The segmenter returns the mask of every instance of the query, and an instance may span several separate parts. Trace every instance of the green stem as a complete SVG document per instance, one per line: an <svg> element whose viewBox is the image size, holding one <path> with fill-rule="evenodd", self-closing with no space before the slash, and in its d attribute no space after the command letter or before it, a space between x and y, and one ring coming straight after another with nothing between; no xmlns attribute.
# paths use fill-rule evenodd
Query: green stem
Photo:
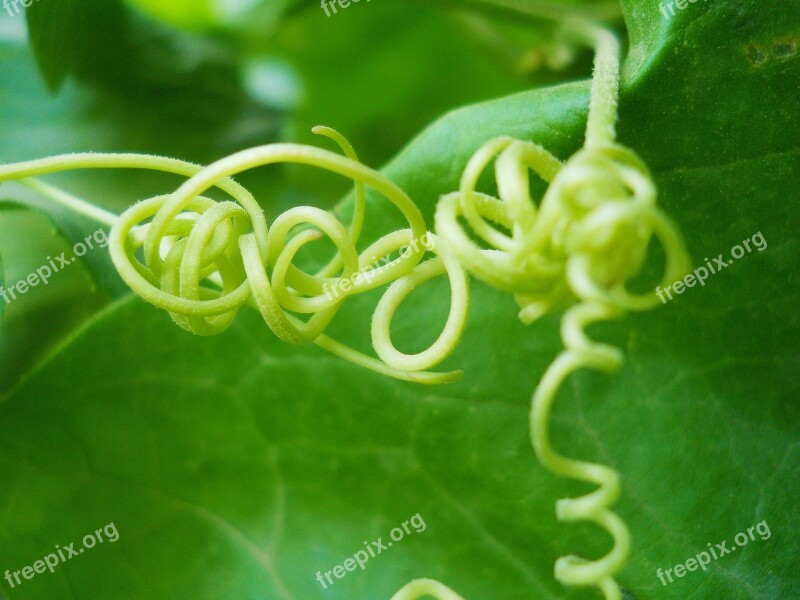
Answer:
<svg viewBox="0 0 800 600"><path fill-rule="evenodd" d="M105 225L114 226L119 219L119 216L96 206L84 200L53 186L44 183L35 179L22 179L19 183L45 196L54 202L66 208L100 223Z"/></svg>
<svg viewBox="0 0 800 600"><path fill-rule="evenodd" d="M493 9L517 17L522 16L533 19L553 21L559 24L579 42L592 48L595 52L594 71L586 133L586 147L593 148L606 145L616 140L616 126L619 90L619 76L621 51L619 41L611 30L597 22L599 18L585 11L579 12L549 2L517 0L465 0L464 4L478 8Z"/></svg>
<svg viewBox="0 0 800 600"><path fill-rule="evenodd" d="M618 113L619 79L620 63L620 43L614 34L606 29L592 24L585 29L585 33L592 41L596 52L586 133L586 146L591 148L611 143L616 139L616 124Z"/></svg>

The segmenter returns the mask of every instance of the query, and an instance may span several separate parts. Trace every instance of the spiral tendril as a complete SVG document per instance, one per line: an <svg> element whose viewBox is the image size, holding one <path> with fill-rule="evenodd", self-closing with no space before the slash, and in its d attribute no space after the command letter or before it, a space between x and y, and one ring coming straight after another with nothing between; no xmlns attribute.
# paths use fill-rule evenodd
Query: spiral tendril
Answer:
<svg viewBox="0 0 800 600"><path fill-rule="evenodd" d="M418 206L386 176L363 165L346 139L334 130L318 126L313 132L333 139L344 152L344 156L315 147L292 144L273 144L242 151L204 167L169 158L129 154L72 154L0 167L0 180L23 179L63 170L83 168L133 168L157 170L188 177L175 192L138 202L113 221L109 242L110 257L123 280L144 300L168 312L178 326L204 337L221 333L231 325L242 305L254 306L277 337L291 344L314 343L337 356L386 375L423 384L444 384L458 379L462 372L430 372L454 350L464 330L469 304L467 278L457 261L439 248L438 238L428 231ZM263 211L252 194L231 177L259 166L288 162L318 167L353 180L355 189L352 219L348 228L331 212L307 206L287 210L269 228ZM452 290L449 316L439 338L421 353L404 354L391 341L391 323L400 305L415 288L440 275L447 275ZM323 334L347 298L390 284L374 313L371 330L373 346L379 358L370 357ZM364 220L368 186L399 208L409 227L388 233L359 253L357 248ZM326 266L311 274L293 264L302 248L326 236L337 250ZM233 200L218 202L202 195L215 186ZM37 182L36 189L46 194L49 188ZM423 261L426 252L435 256Z"/></svg>
<svg viewBox="0 0 800 600"><path fill-rule="evenodd" d="M575 371L586 368L610 373L622 367L623 355L619 349L592 341L585 331L590 324L621 317L627 311L650 309L660 304L654 290L639 294L629 292L627 284L643 267L651 240L656 237L667 255L662 281L663 288L684 275L690 263L678 230L657 207L655 187L644 163L633 152L615 142L618 86L619 46L613 34L588 23L575 24L575 33L593 44L597 51L585 145L564 164L538 144L506 137L492 139L477 150L465 168L458 191L442 197L435 213L435 230L444 249L453 254L467 271L491 286L512 293L520 307L519 318L528 325L548 313L565 309L560 333L565 349L548 367L533 395L529 419L531 443L540 463L555 474L595 484L599 488L581 497L557 500L556 518L566 522L592 522L607 531L614 545L603 557L594 561L571 555L556 560L554 577L566 585L597 587L607 600L621 600L621 591L614 577L626 562L631 546L629 530L623 520L610 509L620 495L620 475L610 467L564 457L553 449L550 439L550 416L560 386ZM393 600L413 600L426 594L442 600L461 600L460 596L439 582L425 579L413 581L396 594ZM475 190L480 177L494 161L497 198ZM531 171L549 185L538 207L530 194Z"/></svg>
<svg viewBox="0 0 800 600"><path fill-rule="evenodd" d="M414 600L426 596L434 596L440 600L464 600L461 596L443 584L435 580L429 579L418 579L411 582L405 586L394 595L390 600Z"/></svg>

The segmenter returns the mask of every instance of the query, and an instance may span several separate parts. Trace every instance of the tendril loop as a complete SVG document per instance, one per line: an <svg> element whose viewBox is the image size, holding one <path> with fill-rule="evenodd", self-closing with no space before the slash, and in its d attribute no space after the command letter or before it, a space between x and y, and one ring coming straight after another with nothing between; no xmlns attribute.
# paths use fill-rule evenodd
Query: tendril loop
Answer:
<svg viewBox="0 0 800 600"><path fill-rule="evenodd" d="M360 164L351 146L335 130L316 130L338 142L347 156L305 146L279 144L251 149L218 161L193 175L173 194L135 206L123 214L112 232L111 251L116 267L134 291L170 313L176 324L199 335L215 335L229 326L241 305L250 301L260 312L268 326L283 341L302 344L318 341L347 298L393 282L373 318L372 336L374 347L384 364L406 378L430 382L451 380L457 373L420 373L444 360L459 341L467 317L466 277L456 261L442 257L417 207L406 194L383 175ZM279 162L293 162L320 167L354 180L356 187L354 215L349 228L331 213L312 207L297 207L285 212L268 228L262 212L249 194L236 197L237 202L214 203L200 194L242 171ZM450 316L441 337L428 350L413 356L402 354L392 344L390 336L392 318L410 288L446 272L453 288ZM364 218L366 187L372 187L401 210L410 227L385 235L360 255L356 247ZM336 256L317 272L304 272L294 262L302 249L325 236L336 248ZM222 291L201 287L202 280L217 281ZM438 257L421 263L426 250ZM359 362L369 367L374 359L362 357ZM294 314L311 315L305 322ZM135 253L141 249L142 262ZM350 359L357 353L349 349ZM368 270L369 276L357 277ZM389 258L403 249L397 258Z"/></svg>
<svg viewBox="0 0 800 600"><path fill-rule="evenodd" d="M513 294L520 307L519 318L528 325L548 313L564 310L561 335L565 349L547 369L533 395L530 414L530 441L541 464L556 474L598 485L597 490L578 498L558 499L555 513L562 522L592 522L610 534L614 545L604 556L594 561L573 555L561 557L555 563L555 577L565 585L597 587L607 600L621 600L621 592L614 575L624 566L630 551L630 534L624 521L610 509L620 495L620 476L613 468L561 456L551 447L549 426L552 408L561 385L575 371L586 368L612 373L623 364L623 351L591 340L585 330L592 323L617 318L632 310L644 310L658 305L655 289L642 294L629 291L628 283L642 271L652 239L658 239L666 254L661 287L683 277L690 262L678 230L657 206L655 186L644 163L632 151L615 142L616 105L618 90L619 47L613 35L588 23L579 23L575 32L593 43L597 51L585 145L564 164L537 143L505 137L490 140L475 152L465 168L458 191L442 197L435 213L435 229L445 250L455 256L466 270L489 285ZM426 594L442 600L461 600L454 591L433 580L416 580L402 589L392 600L410 600ZM478 180L494 161L497 197L476 191ZM549 185L539 204L531 199L531 171Z"/></svg>
<svg viewBox="0 0 800 600"><path fill-rule="evenodd" d="M563 165L555 157L536 144L499 137L480 148L469 162L462 177L460 190L444 197L437 208L434 225L443 245L477 278L515 295L523 322L530 323L547 313L570 305L562 321L562 337L566 350L549 366L534 395L531 413L531 440L540 462L557 474L597 484L598 490L580 498L558 500L556 511L560 521L592 521L610 533L615 545L602 559L591 561L571 555L557 560L554 576L567 585L598 586L609 600L621 597L613 576L627 560L631 540L625 523L608 508L617 500L620 490L619 474L608 467L565 458L553 451L549 439L550 412L562 382L580 367L612 372L621 366L623 356L618 349L591 341L584 330L590 323L619 317L627 310L645 310L659 302L654 291L641 294L630 293L625 284L642 269L652 237L657 237L667 252L662 287L684 275L688 262L677 230L656 205L656 190L644 164L629 150L615 143L582 148ZM476 192L475 184L494 159L498 198ZM530 198L530 170L550 184L539 206Z"/></svg>
<svg viewBox="0 0 800 600"><path fill-rule="evenodd" d="M197 335L217 335L230 326L242 305L249 304L260 312L269 328L282 340L294 344L314 343L340 357L383 374L419 383L436 384L454 381L462 372L428 372L451 354L464 330L469 304L466 275L457 261L438 247L438 238L428 231L421 213L407 194L384 175L363 165L346 139L333 129L318 127L314 131L337 142L345 156L307 145L275 144L245 150L205 167L173 159L138 155L76 154L0 167L0 180L18 179L76 168L143 168L178 174L188 178L175 192L138 202L113 221L109 244L110 255L122 279L144 300L168 312L177 325ZM355 187L352 219L348 227L332 213L313 207L296 207L280 215L269 228L263 211L251 193L231 178L255 167L288 162L320 168L353 180ZM429 348L414 355L404 354L394 346L390 334L395 313L413 289L439 275L446 275L451 285L451 306L445 328ZM371 335L378 360L340 343L323 334L348 298L390 284L372 319ZM359 253L358 246L365 216L367 187L372 189L396 206L409 226L384 235ZM305 272L296 263L301 250L326 237L337 251L327 264L313 272ZM232 199L219 202L203 195L216 187ZM426 252L435 256L423 261Z"/></svg>

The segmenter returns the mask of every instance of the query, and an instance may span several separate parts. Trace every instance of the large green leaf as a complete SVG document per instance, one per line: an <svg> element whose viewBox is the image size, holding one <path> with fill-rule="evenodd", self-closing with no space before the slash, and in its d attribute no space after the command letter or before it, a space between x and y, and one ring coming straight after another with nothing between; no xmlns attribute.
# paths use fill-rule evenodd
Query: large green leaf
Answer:
<svg viewBox="0 0 800 600"><path fill-rule="evenodd" d="M476 283L466 340L447 364L465 369L464 381L435 390L384 379L310 349L281 346L252 312L243 313L230 332L213 339L191 337L173 326L167 317L133 299L117 303L81 331L0 405L0 488L0 567L17 570L113 521L120 541L99 546L12 590L0 580L10 598L386 598L414 576L440 577L469 599L592 598L595 592L564 589L552 577L552 562L563 553L600 555L608 542L597 529L556 523L553 500L584 489L552 477L537 466L528 440L527 407L532 389L560 347L555 316L527 329L517 322L513 300ZM617 508L635 535L632 558L619 577L631 598L795 599L796 595L798 466L798 384L800 320L796 314L799 254L791 203L800 159L797 142L800 124L789 93L800 88L796 43L799 17L788 4L693 3L670 22L661 18L656 1L625 5L632 36L621 106L621 141L636 149L652 166L664 208L678 222L699 265L760 231L768 243L658 310L600 327L593 334L625 348L627 365L615 376L580 373L563 391L553 424L555 444L566 453L612 464L624 474L624 494ZM509 97L452 113L421 134L385 171L431 214L439 195L454 189L467 158L487 138L501 134L536 140L564 158L580 145L588 100L588 83L580 82ZM428 525L324 591L314 577L328 570L418 512ZM765 520L772 534L664 587L655 574L734 536ZM403 348L421 345L445 315L446 291L434 285L398 317ZM342 316L337 335L355 345L366 346L370 299L359 299ZM372 203L369 232L389 227L391 214Z"/></svg>
<svg viewBox="0 0 800 600"><path fill-rule="evenodd" d="M55 342L71 331L108 301L107 295L93 288L86 271L87 258L93 255L108 256L98 245L79 261L71 262L72 250L55 232L49 220L41 215L0 202L0 258L4 259L4 287L9 288L46 265L50 270L48 258L60 256L63 251L69 267L54 273L41 272L46 276L46 285L41 279L23 294L15 291L16 299L8 292L0 301L0 313L5 313L0 324L0 390L8 390L25 373L30 369Z"/></svg>

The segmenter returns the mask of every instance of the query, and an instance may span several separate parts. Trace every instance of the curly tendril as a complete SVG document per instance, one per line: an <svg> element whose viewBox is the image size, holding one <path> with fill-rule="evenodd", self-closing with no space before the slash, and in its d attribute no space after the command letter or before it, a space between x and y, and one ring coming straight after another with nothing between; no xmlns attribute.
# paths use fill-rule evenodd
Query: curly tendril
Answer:
<svg viewBox="0 0 800 600"><path fill-rule="evenodd" d="M456 346L464 330L469 302L467 278L457 261L439 248L438 238L428 231L418 206L386 176L363 165L346 139L333 129L318 127L313 132L335 140L346 156L314 147L292 144L273 144L242 151L205 167L163 157L126 154L82 154L66 155L0 167L0 181L25 178L77 168L132 168L164 171L189 178L173 193L140 201L118 217L100 214L100 220L113 225L108 249L121 278L144 300L168 312L178 326L201 336L215 335L230 327L242 305L249 304L260 312L269 328L283 341L294 344L313 343L346 360L392 377L427 384L449 383L461 376L460 371L442 373L426 371L443 361ZM296 163L317 167L351 179L356 186L352 218L348 228L332 213L313 207L297 207L281 214L269 228L263 211L251 193L231 178L246 170L277 163ZM405 298L418 286L440 275L447 275L452 290L449 317L438 339L426 351L405 355L394 346L390 335L392 319ZM373 346L380 359L367 356L323 334L347 298L390 284L374 313L371 330ZM388 233L359 253L357 249L366 210L366 187L372 188L397 207L408 223L408 228ZM326 236L336 248L336 255L317 272L307 273L293 263L302 248ZM33 179L27 185L97 219L97 209ZM214 187L229 195L233 200L218 202L202 195ZM422 261L427 252L435 257ZM307 321L296 315L309 315Z"/></svg>
<svg viewBox="0 0 800 600"><path fill-rule="evenodd" d="M446 586L437 581L430 579L419 579L411 582L405 586L392 597L391 600L415 600L427 596L434 596L440 600L464 600L461 596Z"/></svg>
<svg viewBox="0 0 800 600"><path fill-rule="evenodd" d="M590 324L620 317L627 311L650 309L660 304L654 290L639 295L629 291L626 284L642 270L652 238L658 239L667 254L661 287L684 276L689 263L679 231L657 207L655 187L645 165L632 151L616 143L619 47L614 35L589 23L573 23L574 33L597 48L585 145L564 164L536 143L503 137L488 141L470 159L463 174L459 191L443 196L436 210L435 229L443 247L480 281L513 294L520 307L519 318L528 325L548 313L566 309L560 332L565 349L546 371L534 393L530 414L530 439L540 463L555 474L599 485L598 489L582 497L560 499L556 504L557 519L567 522L592 522L608 532L614 542L611 550L597 561L569 555L556 560L555 577L565 585L597 587L607 600L621 600L621 590L613 576L624 566L630 551L630 534L624 521L610 509L620 495L620 475L609 467L564 457L554 450L550 441L550 417L559 388L573 372L583 368L612 372L620 368L624 356L619 349L591 341L585 330ZM392 600L411 600L428 595L443 600L462 600L452 589L432 580L416 580L402 589ZM493 161L498 198L476 191L478 180ZM530 172L550 184L537 207L530 194Z"/></svg>

